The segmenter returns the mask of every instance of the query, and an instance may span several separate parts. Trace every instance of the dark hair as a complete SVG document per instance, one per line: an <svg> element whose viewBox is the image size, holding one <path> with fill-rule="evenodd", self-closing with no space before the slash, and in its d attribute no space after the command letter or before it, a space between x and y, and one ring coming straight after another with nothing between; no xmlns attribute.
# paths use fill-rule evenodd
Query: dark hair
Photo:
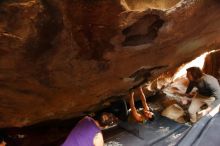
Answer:
<svg viewBox="0 0 220 146"><path fill-rule="evenodd" d="M200 79L203 75L203 74L202 70L198 67L191 67L187 69L187 73L188 71L192 76L194 80L196 80Z"/></svg>
<svg viewBox="0 0 220 146"><path fill-rule="evenodd" d="M118 120L112 113L107 113L105 112L101 114L98 121L99 121L99 123L102 127L115 125L116 124Z"/></svg>

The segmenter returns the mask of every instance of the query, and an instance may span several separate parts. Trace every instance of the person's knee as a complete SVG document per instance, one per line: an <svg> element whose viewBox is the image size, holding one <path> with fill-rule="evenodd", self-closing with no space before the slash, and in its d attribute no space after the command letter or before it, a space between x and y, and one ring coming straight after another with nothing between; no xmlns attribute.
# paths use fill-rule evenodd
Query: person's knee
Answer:
<svg viewBox="0 0 220 146"><path fill-rule="evenodd" d="M104 146L104 142L102 133L100 132L96 134L93 140L93 142L94 146Z"/></svg>
<svg viewBox="0 0 220 146"><path fill-rule="evenodd" d="M188 111L190 115L195 114L196 114L196 110L193 108L189 108Z"/></svg>

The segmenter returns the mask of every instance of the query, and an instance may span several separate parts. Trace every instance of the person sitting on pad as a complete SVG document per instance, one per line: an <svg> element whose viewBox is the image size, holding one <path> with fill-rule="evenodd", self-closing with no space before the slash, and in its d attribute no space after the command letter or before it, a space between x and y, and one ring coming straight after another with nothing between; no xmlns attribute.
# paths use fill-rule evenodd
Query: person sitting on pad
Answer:
<svg viewBox="0 0 220 146"><path fill-rule="evenodd" d="M198 116L198 115L202 115L203 116L210 112L211 110L220 104L220 86L217 79L214 77L210 75L203 73L201 69L197 67L191 67L187 69L187 77L189 81L189 84L186 91L184 95L192 98L192 100L188 110L190 115L190 120L193 124L194 123L199 119ZM197 89L197 94L190 94L192 90L195 86ZM207 105L209 107L201 111L201 108L203 105Z"/></svg>
<svg viewBox="0 0 220 146"><path fill-rule="evenodd" d="M103 146L104 144L103 136L101 130L107 128L105 127L111 126L117 123L117 119L113 114L109 113L104 113L96 120L91 117L87 116L86 116L77 123L77 124L70 133L64 142L61 146Z"/></svg>

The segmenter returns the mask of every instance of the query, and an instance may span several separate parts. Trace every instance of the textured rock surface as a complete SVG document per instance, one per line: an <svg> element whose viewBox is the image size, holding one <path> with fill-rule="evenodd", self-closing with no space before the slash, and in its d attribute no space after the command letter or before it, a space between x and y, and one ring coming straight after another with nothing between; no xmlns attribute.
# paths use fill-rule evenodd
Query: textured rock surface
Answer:
<svg viewBox="0 0 220 146"><path fill-rule="evenodd" d="M218 80L220 84L220 58L219 60L220 56L220 51L218 51L216 52L210 53L206 58L204 69L204 71L208 74L210 74L214 76L218 79Z"/></svg>
<svg viewBox="0 0 220 146"><path fill-rule="evenodd" d="M0 127L7 127L16 126L20 127L51 119L67 118L79 115L84 112L98 109L107 98L125 94L131 88L143 82L151 79L168 70L173 69L185 62L189 61L203 52L214 49L218 49L220 42L220 4L218 0L185 0L172 7L177 1L163 8L164 10L157 10L135 11L138 6L137 4L134 10L126 8L125 3L130 7L132 2L115 0L32 0L4 0L0 2L0 115Z"/></svg>

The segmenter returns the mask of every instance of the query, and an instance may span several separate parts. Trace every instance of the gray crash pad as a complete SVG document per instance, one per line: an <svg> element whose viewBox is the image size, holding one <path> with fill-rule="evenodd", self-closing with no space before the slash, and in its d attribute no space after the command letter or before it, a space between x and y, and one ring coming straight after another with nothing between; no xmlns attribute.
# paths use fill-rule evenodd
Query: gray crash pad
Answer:
<svg viewBox="0 0 220 146"><path fill-rule="evenodd" d="M187 131L190 127L190 126L182 124L180 124L162 116L156 116L155 120L154 121L150 121L145 124L132 123L126 122L120 122L119 127L123 128L123 132L117 134L110 138L106 140L106 145L108 146L113 145L134 146L148 146L153 145L158 146L171 145L169 144L175 145L180 139Z"/></svg>
<svg viewBox="0 0 220 146"><path fill-rule="evenodd" d="M204 117L192 127L186 135L182 138L178 144L178 146L219 146L220 144L220 113L217 113L213 118L209 115L208 115Z"/></svg>

